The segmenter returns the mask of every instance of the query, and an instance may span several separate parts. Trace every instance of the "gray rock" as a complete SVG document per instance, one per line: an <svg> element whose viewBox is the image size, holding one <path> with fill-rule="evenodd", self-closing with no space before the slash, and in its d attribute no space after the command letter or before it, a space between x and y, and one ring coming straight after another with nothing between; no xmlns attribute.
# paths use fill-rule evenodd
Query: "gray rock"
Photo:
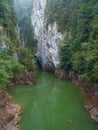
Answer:
<svg viewBox="0 0 98 130"><path fill-rule="evenodd" d="M62 34L58 32L57 27L57 26L56 22L52 23L54 24L48 25L48 29L46 29L45 24L45 20L44 15L46 4L46 0L35 0L34 3L32 14L31 21L32 21L32 25L34 29L35 37L38 41L38 47L36 56L39 61L39 64L40 62L42 68L44 69L42 70L49 70L47 69L54 70L57 68L59 68L60 64L60 60L59 56L58 45L62 39Z"/></svg>

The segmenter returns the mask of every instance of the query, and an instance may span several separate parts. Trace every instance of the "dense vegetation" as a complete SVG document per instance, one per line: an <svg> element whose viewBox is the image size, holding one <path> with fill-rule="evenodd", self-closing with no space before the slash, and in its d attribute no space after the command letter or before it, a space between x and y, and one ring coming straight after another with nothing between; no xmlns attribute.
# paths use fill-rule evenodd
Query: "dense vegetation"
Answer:
<svg viewBox="0 0 98 130"><path fill-rule="evenodd" d="M14 4L14 0L0 0L0 89L5 88L6 85L12 77L16 76L22 72L23 72L24 69L29 70L31 71L33 67L32 65L33 63L33 54L30 49L31 45L30 42L35 43L31 40L33 40L32 30L31 29L31 25L30 27L27 28L27 27L27 25L29 26L30 18L28 23L26 26L25 23L27 21L23 18L21 18L21 14L20 13L20 17L19 16L17 20L17 16L15 10ZM23 22L23 26L28 29L23 28L25 30L24 33L24 35L21 31L21 35L23 35L25 40L27 39L27 34L29 35L29 34L32 35L32 37L32 39L27 40L28 45L25 47L22 46L21 41L18 36L17 25L19 18L23 19L22 20L24 19L24 22L20 20L22 25ZM31 37L31 36L28 36L30 39ZM20 29L22 31L21 26ZM30 46L30 47L28 46L29 44ZM29 33L28 31L29 29ZM27 19L28 21L28 18Z"/></svg>
<svg viewBox="0 0 98 130"><path fill-rule="evenodd" d="M6 84L8 83L11 78L19 74L23 71L23 67L24 68L22 64L21 64L15 59L14 54L14 53L18 51L19 43L19 41L17 39L17 31L16 27L17 23L17 19L13 4L13 0L0 0L0 89L5 88Z"/></svg>
<svg viewBox="0 0 98 130"><path fill-rule="evenodd" d="M23 64L27 70L28 70L32 71L33 69L33 60L36 49L37 42L34 38L34 34L33 29L31 22L31 17L33 5L33 0L15 0L14 3L14 5L16 12L18 23L17 21L18 34L18 38L21 44L21 46L18 50L19 58L19 62Z"/></svg>
<svg viewBox="0 0 98 130"><path fill-rule="evenodd" d="M66 70L68 71L73 70L78 74L79 78L83 78L89 80L89 81L98 82L98 1L96 0L62 0L47 0L46 11L45 15L46 19L46 25L47 25L56 21L58 26L58 30L63 34L64 38L61 43L60 46L60 51L62 67ZM31 51L35 49L36 43L36 42L33 37L34 36L32 27L31 26L31 16L33 3L32 5L33 0L0 0L0 88L4 86L9 80L11 78L15 75L20 74L21 71L22 73L23 68L28 70L32 70L33 56ZM19 59L15 60L15 54L17 54L18 58ZM18 28L19 30L17 32L17 22L18 24ZM24 47L23 43L25 43ZM15 11L16 8L16 13Z"/></svg>
<svg viewBox="0 0 98 130"><path fill-rule="evenodd" d="M0 89L6 88L5 87L6 85L12 77L16 76L20 74L21 74L21 73L23 70L23 65L19 64L8 52L8 51L4 49L0 49Z"/></svg>
<svg viewBox="0 0 98 130"><path fill-rule="evenodd" d="M46 10L46 21L47 25L56 21L58 26L58 30L62 32L64 36L64 38L61 44L60 45L60 51L61 57L62 67L68 71L73 70L77 73L80 78L90 80L88 81L98 82L98 0L52 0L48 0Z"/></svg>
<svg viewBox="0 0 98 130"><path fill-rule="evenodd" d="M36 46L36 40L34 40L34 37L33 28L31 24L31 16L33 5L33 0L15 0L15 1L14 3L17 16L18 20L19 33L19 37L21 41L22 45L28 47L34 51L34 50Z"/></svg>
<svg viewBox="0 0 98 130"><path fill-rule="evenodd" d="M16 39L16 27L15 29L17 22L17 20L15 11L13 5L13 0L0 0L0 25L2 25L6 31L7 35L8 36L12 39Z"/></svg>

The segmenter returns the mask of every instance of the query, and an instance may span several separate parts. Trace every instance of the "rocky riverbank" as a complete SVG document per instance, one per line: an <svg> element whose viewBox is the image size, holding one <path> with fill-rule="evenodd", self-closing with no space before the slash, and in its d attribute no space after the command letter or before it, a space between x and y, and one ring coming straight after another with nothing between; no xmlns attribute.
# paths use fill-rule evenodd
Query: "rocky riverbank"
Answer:
<svg viewBox="0 0 98 130"><path fill-rule="evenodd" d="M91 119L92 119L97 122L98 122L98 85L96 84L91 85L90 83L85 80L78 80L78 77L77 76L73 71L67 72L64 70L56 70L55 73L56 77L62 80L67 80L65 79L70 80L74 83L74 84L80 88L86 97L86 101L85 99L84 104L85 109L89 112Z"/></svg>
<svg viewBox="0 0 98 130"><path fill-rule="evenodd" d="M33 72L24 71L26 72L23 72L20 76L16 76L11 79L7 86L13 86L18 84L27 85L33 85L37 83L36 79L32 73Z"/></svg>
<svg viewBox="0 0 98 130"><path fill-rule="evenodd" d="M20 118L21 108L19 105L13 104L10 103L11 99L11 97L7 92L3 91L1 92L0 93L0 130L19 130L18 121L19 123ZM8 86L13 86L17 84L29 85L33 85L37 83L36 80L36 79L31 72L26 72L28 71L24 72L19 76L13 77L7 85Z"/></svg>
<svg viewBox="0 0 98 130"><path fill-rule="evenodd" d="M20 117L19 116L21 111L21 107L19 105L13 104L10 103L11 97L7 92L3 91L4 92L0 92L0 130L19 130L18 121L19 123Z"/></svg>

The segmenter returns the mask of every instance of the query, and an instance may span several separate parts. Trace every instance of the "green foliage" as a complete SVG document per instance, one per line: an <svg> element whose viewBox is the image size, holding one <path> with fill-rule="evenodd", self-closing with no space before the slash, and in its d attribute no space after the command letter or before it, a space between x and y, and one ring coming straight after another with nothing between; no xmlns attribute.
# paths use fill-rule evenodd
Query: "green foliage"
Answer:
<svg viewBox="0 0 98 130"><path fill-rule="evenodd" d="M7 84L9 77L9 76L5 70L6 69L0 69L0 90L5 88L6 83Z"/></svg>
<svg viewBox="0 0 98 130"><path fill-rule="evenodd" d="M75 53L72 55L72 56L73 70L79 73L80 75L82 73L83 74L85 70L85 53L79 51Z"/></svg>
<svg viewBox="0 0 98 130"><path fill-rule="evenodd" d="M6 88L5 87L7 83L8 83L11 78L17 76L22 73L23 69L32 70L33 68L33 54L36 47L36 42L38 42L33 39L33 31L31 25L31 17L32 6L31 4L32 0L29 0L28 2L24 0L17 0L17 2L13 0L0 0L0 89ZM17 28L17 23L19 23L20 30L20 41L18 38L18 32L16 28ZM20 42L22 42L24 40L26 44L26 47L30 47L28 48L22 48ZM16 61L13 57L16 52L18 56L18 61ZM15 11L14 2L15 2L19 5L16 5L16 13ZM2 45L3 44L6 46L2 47ZM20 7L20 3L22 4ZM31 51L32 49L33 51L33 52ZM16 14L17 12L17 16Z"/></svg>
<svg viewBox="0 0 98 130"><path fill-rule="evenodd" d="M20 74L21 72L22 74L23 69L23 65L19 64L14 58L7 53L8 51L4 49L0 49L0 89L5 88L6 85L12 77L13 77Z"/></svg>
<svg viewBox="0 0 98 130"><path fill-rule="evenodd" d="M14 76L18 76L19 75L23 72L24 66L23 65L19 63L14 60L13 62L12 71Z"/></svg>
<svg viewBox="0 0 98 130"><path fill-rule="evenodd" d="M16 48L20 47L18 46L17 33L17 28L16 30L17 24L17 17L15 12L14 3L13 4L14 0L0 0L0 26L2 29L0 31L0 42L1 40L0 45L2 42L3 41L6 45L6 47L10 50L10 54L14 54L12 53L16 51Z"/></svg>
<svg viewBox="0 0 98 130"><path fill-rule="evenodd" d="M62 67L67 70L74 70L78 75L80 79L83 78L85 78L90 81L94 82L98 82L98 1L96 0L52 0L48 0L46 10L45 17L46 15L46 20L47 26L49 23L53 23L55 21L57 22L59 31L60 31L64 34L66 34L64 37L63 41L61 42L60 49L61 59Z"/></svg>
<svg viewBox="0 0 98 130"><path fill-rule="evenodd" d="M33 56L32 51L28 48L20 48L19 51L19 62L25 66L25 69L30 70L32 71L33 69Z"/></svg>
<svg viewBox="0 0 98 130"><path fill-rule="evenodd" d="M32 71L33 69L33 55L35 54L37 42L34 38L34 34L32 25L31 24L31 16L33 5L33 0L18 0L14 2L14 6L16 11L18 21L19 35L19 39L21 46L17 47L19 48L17 49L16 50L18 54L19 60L19 62L25 66L25 69ZM14 48L10 49L13 50L13 49Z"/></svg>
<svg viewBox="0 0 98 130"><path fill-rule="evenodd" d="M62 43L60 45L60 49L61 63L63 68L67 70L70 70L72 65L71 56L71 52L69 43L66 43L66 41L62 41ZM67 42L68 42L68 41L67 40Z"/></svg>
<svg viewBox="0 0 98 130"><path fill-rule="evenodd" d="M31 24L31 16L33 5L33 0L18 0L14 2L15 7L17 15L18 21L19 31L20 31L19 33L21 42L25 42L25 46L31 48L33 50L36 44L36 40L34 40L34 37L33 28Z"/></svg>
<svg viewBox="0 0 98 130"><path fill-rule="evenodd" d="M17 22L16 14L14 8L13 4L13 0L0 0L0 23L4 28L6 30L7 36L11 37L12 39L16 38L16 29L15 29Z"/></svg>

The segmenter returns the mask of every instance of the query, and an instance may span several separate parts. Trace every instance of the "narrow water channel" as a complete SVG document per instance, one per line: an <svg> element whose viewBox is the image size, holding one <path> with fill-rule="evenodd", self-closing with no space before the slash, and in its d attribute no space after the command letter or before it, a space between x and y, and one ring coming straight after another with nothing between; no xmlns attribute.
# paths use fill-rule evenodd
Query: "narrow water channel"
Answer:
<svg viewBox="0 0 98 130"><path fill-rule="evenodd" d="M94 122L89 118L89 114L87 113L83 107L84 97L78 88L73 85L70 81L61 81L55 78L53 74L39 71L40 72L36 72L36 76L38 81L38 84L32 87L30 86L16 86L8 90L13 97L13 102L19 104L23 106L23 110L22 112L20 126L20 130L98 130L98 124Z"/></svg>

